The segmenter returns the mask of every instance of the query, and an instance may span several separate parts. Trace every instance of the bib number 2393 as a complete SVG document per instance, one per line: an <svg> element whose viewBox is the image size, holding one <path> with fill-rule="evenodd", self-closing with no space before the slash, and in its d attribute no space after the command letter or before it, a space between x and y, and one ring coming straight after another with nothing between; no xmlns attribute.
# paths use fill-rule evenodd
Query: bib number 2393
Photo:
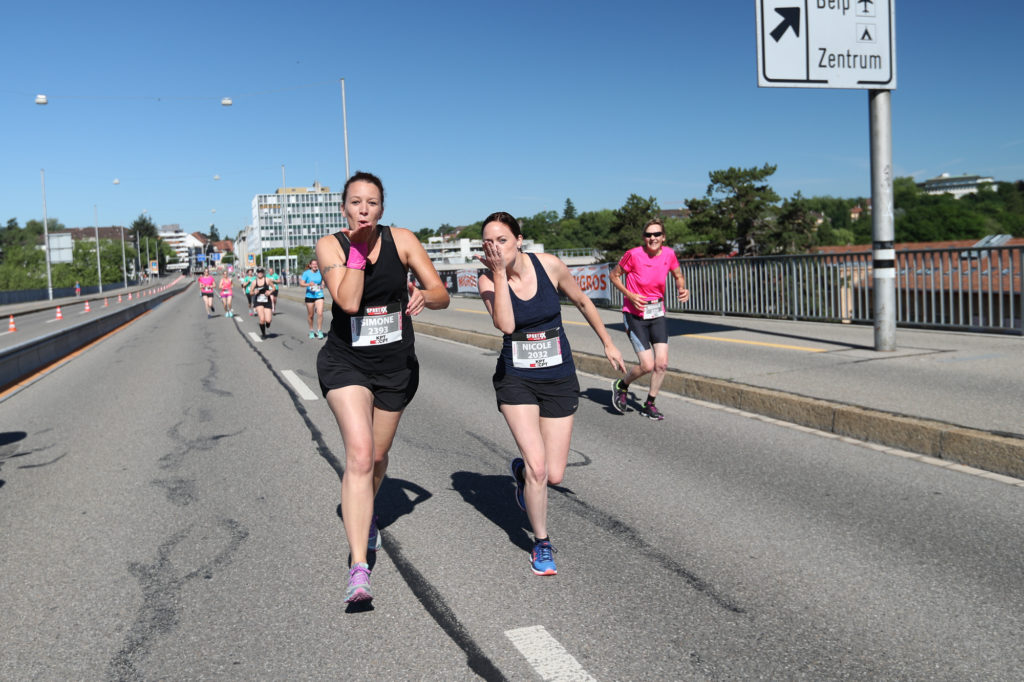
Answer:
<svg viewBox="0 0 1024 682"><path fill-rule="evenodd" d="M562 355L560 341L560 328L537 332L519 332L511 335L513 366L519 368L541 368L555 366L562 363Z"/></svg>
<svg viewBox="0 0 1024 682"><path fill-rule="evenodd" d="M365 307L363 315L351 316L351 327L352 345L359 347L382 345L396 342L402 340L402 316L400 303L395 303L385 306Z"/></svg>

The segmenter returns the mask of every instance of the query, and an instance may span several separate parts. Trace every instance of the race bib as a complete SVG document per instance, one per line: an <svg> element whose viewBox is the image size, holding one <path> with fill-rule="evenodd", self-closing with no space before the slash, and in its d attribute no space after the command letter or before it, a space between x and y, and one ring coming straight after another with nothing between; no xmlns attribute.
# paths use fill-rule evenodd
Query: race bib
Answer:
<svg viewBox="0 0 1024 682"><path fill-rule="evenodd" d="M350 317L352 345L356 347L361 347L383 345L397 342L402 339L402 306L400 302L396 302L383 306L371 306L364 308L364 314Z"/></svg>
<svg viewBox="0 0 1024 682"><path fill-rule="evenodd" d="M256 300L256 301L260 303L264 303L268 301L268 296L265 294L258 294Z"/></svg>
<svg viewBox="0 0 1024 682"><path fill-rule="evenodd" d="M646 303L643 308L643 319L646 320L653 319L664 316L665 312L664 301L660 298L659 300Z"/></svg>
<svg viewBox="0 0 1024 682"><path fill-rule="evenodd" d="M317 284L310 284L309 289L310 293L316 293L320 292L321 288L321 286Z"/></svg>
<svg viewBox="0 0 1024 682"><path fill-rule="evenodd" d="M556 328L538 332L520 332L511 334L513 366L519 368L541 368L555 366L562 363L562 355L560 341L560 328Z"/></svg>

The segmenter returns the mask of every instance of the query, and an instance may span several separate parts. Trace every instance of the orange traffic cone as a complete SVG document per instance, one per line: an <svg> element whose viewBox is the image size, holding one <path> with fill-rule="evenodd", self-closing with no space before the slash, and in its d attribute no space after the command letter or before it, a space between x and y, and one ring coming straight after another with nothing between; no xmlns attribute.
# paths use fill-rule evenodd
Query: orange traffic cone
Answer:
<svg viewBox="0 0 1024 682"><path fill-rule="evenodd" d="M132 299L132 295L130 291L128 294L128 300L131 301Z"/></svg>
<svg viewBox="0 0 1024 682"><path fill-rule="evenodd" d="M15 332L17 331L15 323L14 316L10 314L9 321L9 325L8 332Z"/></svg>
<svg viewBox="0 0 1024 682"><path fill-rule="evenodd" d="M123 302L122 300L122 296L120 293L118 296L118 302L119 304Z"/></svg>
<svg viewBox="0 0 1024 682"><path fill-rule="evenodd" d="M57 306L56 311L56 315L55 319L58 320L62 320L63 318L62 312L60 306Z"/></svg>
<svg viewBox="0 0 1024 682"><path fill-rule="evenodd" d="M108 299L106 297L104 300L104 306L102 307L108 307L109 305Z"/></svg>
<svg viewBox="0 0 1024 682"><path fill-rule="evenodd" d="M90 304L88 300L86 300L85 303L84 312L90 312Z"/></svg>

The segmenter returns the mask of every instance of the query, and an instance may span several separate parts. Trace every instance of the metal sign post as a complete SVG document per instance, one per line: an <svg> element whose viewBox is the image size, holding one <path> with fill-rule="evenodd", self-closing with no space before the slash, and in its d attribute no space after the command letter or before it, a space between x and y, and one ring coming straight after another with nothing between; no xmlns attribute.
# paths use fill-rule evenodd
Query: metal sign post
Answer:
<svg viewBox="0 0 1024 682"><path fill-rule="evenodd" d="M766 87L869 89L874 294L873 311L876 351L895 350L895 266L891 111L890 91L896 88L895 34L893 0L756 0L758 86Z"/></svg>

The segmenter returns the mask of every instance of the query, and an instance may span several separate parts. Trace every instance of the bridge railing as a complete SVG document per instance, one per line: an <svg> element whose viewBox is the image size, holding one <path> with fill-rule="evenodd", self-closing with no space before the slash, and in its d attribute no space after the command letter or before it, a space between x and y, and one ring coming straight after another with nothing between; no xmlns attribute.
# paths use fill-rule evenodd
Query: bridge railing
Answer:
<svg viewBox="0 0 1024 682"><path fill-rule="evenodd" d="M804 320L871 323L873 312L873 273L870 253L680 260L680 264L692 297L686 305L677 303L674 278L668 277L667 301L670 310ZM1022 246L985 248L900 250L896 254L896 322L898 326L1021 333L1024 292L1022 285ZM615 291L617 302L621 306L621 296Z"/></svg>

